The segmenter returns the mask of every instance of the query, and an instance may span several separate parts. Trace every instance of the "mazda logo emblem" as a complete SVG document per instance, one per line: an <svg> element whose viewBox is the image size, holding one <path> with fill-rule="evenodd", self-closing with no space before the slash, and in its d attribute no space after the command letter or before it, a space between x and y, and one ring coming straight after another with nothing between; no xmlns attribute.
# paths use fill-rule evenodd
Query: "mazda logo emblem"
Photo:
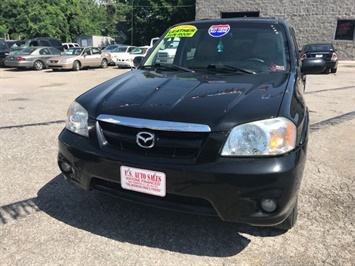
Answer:
<svg viewBox="0 0 355 266"><path fill-rule="evenodd" d="M153 133L147 132L141 131L143 132L139 132L136 136L136 142L140 147L145 148L152 148L155 144L155 136Z"/></svg>

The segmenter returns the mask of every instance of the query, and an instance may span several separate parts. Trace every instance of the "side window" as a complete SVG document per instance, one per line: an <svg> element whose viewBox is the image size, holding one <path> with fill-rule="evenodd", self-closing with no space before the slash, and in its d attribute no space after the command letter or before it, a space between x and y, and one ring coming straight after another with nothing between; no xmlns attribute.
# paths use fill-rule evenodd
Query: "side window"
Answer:
<svg viewBox="0 0 355 266"><path fill-rule="evenodd" d="M53 54L57 55L61 54L61 51L58 50L53 48L49 48L49 49L52 55Z"/></svg>
<svg viewBox="0 0 355 266"><path fill-rule="evenodd" d="M39 41L40 45L41 46L51 46L49 42L45 40L41 40Z"/></svg>
<svg viewBox="0 0 355 266"><path fill-rule="evenodd" d="M39 46L40 46L38 42L36 41L31 41L29 44L30 47Z"/></svg>
<svg viewBox="0 0 355 266"><path fill-rule="evenodd" d="M47 48L43 48L42 50L41 48L40 54L43 55L50 55L51 53L49 49Z"/></svg>
<svg viewBox="0 0 355 266"><path fill-rule="evenodd" d="M92 51L93 55L98 54L100 54L100 50L96 48L93 48Z"/></svg>
<svg viewBox="0 0 355 266"><path fill-rule="evenodd" d="M84 52L86 55L91 55L91 50L88 48L86 48Z"/></svg>
<svg viewBox="0 0 355 266"><path fill-rule="evenodd" d="M62 44L55 40L50 40L47 42L51 44L47 46L51 46L60 47Z"/></svg>

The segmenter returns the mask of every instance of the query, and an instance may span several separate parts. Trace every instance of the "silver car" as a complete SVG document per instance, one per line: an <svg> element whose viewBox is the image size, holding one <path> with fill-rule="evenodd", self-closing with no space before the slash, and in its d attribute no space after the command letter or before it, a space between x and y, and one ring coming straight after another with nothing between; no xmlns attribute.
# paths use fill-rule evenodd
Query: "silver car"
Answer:
<svg viewBox="0 0 355 266"><path fill-rule="evenodd" d="M47 67L54 71L59 70L71 70L78 71L83 68L98 67L107 68L109 60L108 54L102 52L99 48L95 47L74 47L68 49L61 54L63 55L50 58L47 62Z"/></svg>
<svg viewBox="0 0 355 266"><path fill-rule="evenodd" d="M46 66L46 61L50 58L61 54L61 51L55 48L51 47L28 47L6 57L4 62L6 67L21 68L28 68L38 70L43 70Z"/></svg>

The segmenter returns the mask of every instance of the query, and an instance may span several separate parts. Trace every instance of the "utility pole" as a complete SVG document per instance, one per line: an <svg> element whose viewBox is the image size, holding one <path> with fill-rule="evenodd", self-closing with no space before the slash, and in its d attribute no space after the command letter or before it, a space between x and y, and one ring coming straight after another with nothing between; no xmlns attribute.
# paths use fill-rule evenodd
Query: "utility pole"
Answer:
<svg viewBox="0 0 355 266"><path fill-rule="evenodd" d="M134 0L130 0L132 1L131 14L131 44L133 47L133 41L134 25L133 21L134 17Z"/></svg>

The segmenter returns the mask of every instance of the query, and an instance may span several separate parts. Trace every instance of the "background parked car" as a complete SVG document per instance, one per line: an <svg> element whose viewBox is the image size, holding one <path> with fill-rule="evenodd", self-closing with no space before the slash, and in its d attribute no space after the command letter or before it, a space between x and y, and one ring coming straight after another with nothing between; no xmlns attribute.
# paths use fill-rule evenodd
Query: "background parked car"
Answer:
<svg viewBox="0 0 355 266"><path fill-rule="evenodd" d="M68 69L69 70L79 71L80 69L92 67L99 67L106 68L108 65L108 61L107 54L102 52L98 47L74 47L67 50L63 52L61 56L53 57L47 61L47 67L54 70L52 71Z"/></svg>
<svg viewBox="0 0 355 266"><path fill-rule="evenodd" d="M36 37L38 38L24 39L26 40L17 41L11 48L11 53L18 51L27 47L35 47L40 46L53 47L61 51L63 51L62 43L58 40L54 38L48 37Z"/></svg>
<svg viewBox="0 0 355 266"><path fill-rule="evenodd" d="M103 48L102 50L108 52L109 52L120 46L123 46L123 44L112 44L110 45L109 45Z"/></svg>
<svg viewBox="0 0 355 266"><path fill-rule="evenodd" d="M15 44L16 42L17 41L9 40L11 41L6 41L0 42L0 67L3 66L4 66L4 61L6 57L10 52L11 50L11 46Z"/></svg>
<svg viewBox="0 0 355 266"><path fill-rule="evenodd" d="M167 41L167 45L161 48L163 48L158 53L156 62L159 63L165 63L172 64L174 60L178 44L179 44L179 38L170 38Z"/></svg>
<svg viewBox="0 0 355 266"><path fill-rule="evenodd" d="M17 54L8 55L5 60L5 65L9 67L20 68L31 68L37 70L43 70L46 66L46 61L51 57L56 56L61 54L61 51L55 48L51 47L28 47L24 49L16 53Z"/></svg>
<svg viewBox="0 0 355 266"><path fill-rule="evenodd" d="M70 48L75 47L79 47L81 46L77 43L62 43L62 46L64 51Z"/></svg>
<svg viewBox="0 0 355 266"><path fill-rule="evenodd" d="M303 47L300 53L300 56L301 60L308 58L322 58L325 60L326 64L326 68L325 72L327 73L331 70L331 73L337 73L338 57L335 47L330 43L315 43L313 44L308 44L304 46Z"/></svg>
<svg viewBox="0 0 355 266"><path fill-rule="evenodd" d="M119 61L121 60L116 61L116 65L120 68L129 67L135 67L133 61L136 56L140 56L144 57L147 53L150 47L151 46L141 46L133 49L129 54L129 55L125 61Z"/></svg>
<svg viewBox="0 0 355 266"><path fill-rule="evenodd" d="M135 47L136 46L121 45L123 46L118 46L118 47L111 51L110 52L112 59L113 60L116 65L117 63L117 61L124 61L129 58L129 54Z"/></svg>

